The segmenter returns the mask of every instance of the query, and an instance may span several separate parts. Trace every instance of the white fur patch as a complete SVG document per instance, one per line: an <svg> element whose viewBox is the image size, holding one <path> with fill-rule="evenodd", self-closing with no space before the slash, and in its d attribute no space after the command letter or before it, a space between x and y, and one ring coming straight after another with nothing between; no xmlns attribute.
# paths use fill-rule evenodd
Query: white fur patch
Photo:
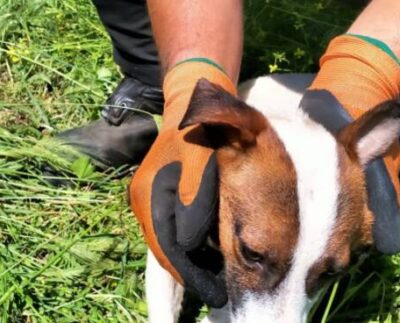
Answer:
<svg viewBox="0 0 400 323"><path fill-rule="evenodd" d="M365 136L361 138L357 144L357 151L360 161L362 165L366 165L370 161L378 156L382 155L400 134L400 121L397 119L387 119L382 122L378 125L369 131Z"/></svg>
<svg viewBox="0 0 400 323"><path fill-rule="evenodd" d="M147 255L146 274L146 297L149 316L147 321L150 323L173 323L177 322L181 308L182 299L183 299L184 288L179 284L175 280L158 262L149 248Z"/></svg>
<svg viewBox="0 0 400 323"><path fill-rule="evenodd" d="M294 164L297 175L297 186L299 201L299 214L300 226L299 239L294 252L294 256L291 268L285 279L274 293L260 296L247 294L242 306L231 320L238 323L262 322L289 323L305 322L312 302L306 295L305 282L309 269L323 254L334 227L337 210L337 197L339 193L339 183L338 158L335 138L321 126L310 119L298 106L301 95L283 87L267 77L258 78L246 95L248 104L264 113L284 144L286 149Z"/></svg>

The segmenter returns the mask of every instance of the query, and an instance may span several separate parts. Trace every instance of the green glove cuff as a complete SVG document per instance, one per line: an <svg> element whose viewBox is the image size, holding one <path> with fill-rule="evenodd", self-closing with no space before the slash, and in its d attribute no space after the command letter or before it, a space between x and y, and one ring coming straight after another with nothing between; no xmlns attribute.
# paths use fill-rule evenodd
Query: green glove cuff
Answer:
<svg viewBox="0 0 400 323"><path fill-rule="evenodd" d="M390 56L400 65L400 60L398 56L393 52L387 44L380 40L375 38L363 35L355 34L351 34L349 33L348 35L356 37L365 41L369 43L382 50Z"/></svg>
<svg viewBox="0 0 400 323"><path fill-rule="evenodd" d="M208 58L202 57L193 57L195 58L191 58L178 62L175 66L188 62L200 62L205 63L217 68L225 74L227 74L224 68L214 61Z"/></svg>

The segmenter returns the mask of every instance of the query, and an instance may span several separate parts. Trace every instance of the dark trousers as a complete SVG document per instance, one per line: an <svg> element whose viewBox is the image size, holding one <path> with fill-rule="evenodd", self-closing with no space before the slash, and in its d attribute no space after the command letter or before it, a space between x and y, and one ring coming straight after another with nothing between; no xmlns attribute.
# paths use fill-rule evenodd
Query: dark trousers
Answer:
<svg viewBox="0 0 400 323"><path fill-rule="evenodd" d="M114 55L114 60L118 64L125 75L133 77L149 85L156 86L160 86L161 82L161 68L159 63L157 51L152 35L150 21L145 0L91 0L96 7L101 20L112 40Z"/></svg>

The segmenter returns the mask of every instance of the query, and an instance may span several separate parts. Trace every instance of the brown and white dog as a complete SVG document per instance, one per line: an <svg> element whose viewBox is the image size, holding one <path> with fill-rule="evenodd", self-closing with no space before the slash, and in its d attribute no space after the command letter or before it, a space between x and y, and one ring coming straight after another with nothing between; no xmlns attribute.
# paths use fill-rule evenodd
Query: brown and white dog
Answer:
<svg viewBox="0 0 400 323"><path fill-rule="evenodd" d="M241 90L241 97L246 103L234 98L216 86L204 80L199 82L192 99L189 112L183 121L183 125L202 124L210 131L209 136L217 148L217 156L220 178L220 199L219 222L220 247L225 260L225 273L229 302L223 309L213 309L204 322L252 323L257 322L289 323L306 322L307 316L326 278L342 271L348 267L353 252L372 243L372 229L373 217L367 206L367 196L364 169L369 162L383 154L398 136L400 128L400 122L391 111L400 107L397 103L386 104L376 108L334 135L312 120L298 107L302 94L312 79L312 75L291 75L287 76L262 77L244 84ZM183 290L157 262L149 251L146 273L146 288L150 323L175 323L179 313Z"/></svg>

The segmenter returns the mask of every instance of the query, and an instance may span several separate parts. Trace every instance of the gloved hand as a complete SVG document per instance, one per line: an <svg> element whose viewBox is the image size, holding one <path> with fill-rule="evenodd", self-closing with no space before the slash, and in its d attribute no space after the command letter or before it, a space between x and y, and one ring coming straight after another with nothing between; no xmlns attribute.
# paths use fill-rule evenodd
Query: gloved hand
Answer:
<svg viewBox="0 0 400 323"><path fill-rule="evenodd" d="M321 68L311 86L306 92L300 104L300 108L304 110L315 120L323 125L334 134L353 119L357 118L384 101L398 98L400 93L400 67L398 59L388 46L376 39L358 35L342 35L332 40L326 52L322 57L320 61ZM400 194L399 172L400 166L400 154L399 143L393 145L383 160L376 160L370 163L366 170L368 198L369 207L374 214L374 221L373 234L377 249L385 253L394 253L400 251L400 212L399 208Z"/></svg>
<svg viewBox="0 0 400 323"><path fill-rule="evenodd" d="M198 80L203 77L221 86L231 93L236 94L236 88L229 78L217 67L209 63L191 60L176 65L166 76L164 82L164 92L165 100L163 125L157 138L132 180L130 187L130 199L132 208L140 223L147 243L162 266L171 273L176 280L194 292L207 304L214 307L221 307L227 302L227 296L224 283L218 280L214 274L197 266L190 261L188 251L194 250L200 246L206 237L211 224L216 217L218 192L216 160L212 149L191 143L191 139L197 136L201 138L202 127L197 126L178 131L178 126L186 111L194 88Z"/></svg>

